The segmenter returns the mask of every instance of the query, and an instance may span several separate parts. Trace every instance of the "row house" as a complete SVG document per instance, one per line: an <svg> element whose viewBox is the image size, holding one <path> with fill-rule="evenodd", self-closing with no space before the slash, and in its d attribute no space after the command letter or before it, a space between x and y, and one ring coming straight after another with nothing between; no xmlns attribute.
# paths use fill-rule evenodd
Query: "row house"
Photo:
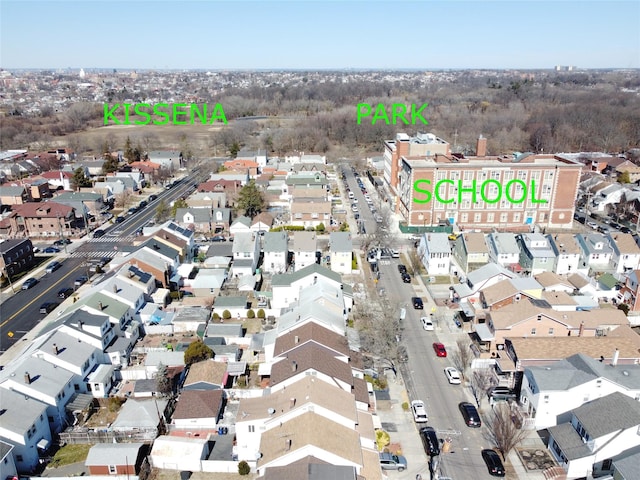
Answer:
<svg viewBox="0 0 640 480"><path fill-rule="evenodd" d="M27 189L23 186L0 186L0 205L20 205L29 202L29 197Z"/></svg>
<svg viewBox="0 0 640 480"><path fill-rule="evenodd" d="M235 234L232 249L233 258L232 273L234 277L245 275L254 275L260 256L260 246L259 235L251 232L240 232Z"/></svg>
<svg viewBox="0 0 640 480"><path fill-rule="evenodd" d="M556 259L555 268L555 273L559 275L564 275L573 273L579 271L583 271L586 273L585 269L580 270L581 264L581 248L576 238L573 234L563 233L552 235L550 241L551 247L554 251Z"/></svg>
<svg viewBox="0 0 640 480"><path fill-rule="evenodd" d="M288 267L288 259L289 255L288 244L288 234L284 231L279 232L268 232L263 235L263 259L262 268L265 272L273 274L280 273L285 273Z"/></svg>
<svg viewBox="0 0 640 480"><path fill-rule="evenodd" d="M27 203L14 206L10 215L0 223L0 227L11 236L21 236L33 238L47 238L73 237L82 232L82 223L77 220L75 208L52 201L37 203Z"/></svg>
<svg viewBox="0 0 640 480"><path fill-rule="evenodd" d="M330 232L329 246L331 270L340 274L351 274L352 270L353 248L353 242L351 234L348 232Z"/></svg>
<svg viewBox="0 0 640 480"><path fill-rule="evenodd" d="M520 250L519 264L525 273L533 275L546 271L555 271L557 257L553 248L551 238L539 233L526 233L517 236L517 240Z"/></svg>
<svg viewBox="0 0 640 480"><path fill-rule="evenodd" d="M318 251L318 241L316 232L299 231L294 233L292 254L293 252L293 260L296 272L310 265L317 263L318 259L317 253Z"/></svg>
<svg viewBox="0 0 640 480"><path fill-rule="evenodd" d="M452 250L452 257L460 267L466 273L470 272L485 265L489 262L489 249L485 234L480 232L465 232L457 237Z"/></svg>

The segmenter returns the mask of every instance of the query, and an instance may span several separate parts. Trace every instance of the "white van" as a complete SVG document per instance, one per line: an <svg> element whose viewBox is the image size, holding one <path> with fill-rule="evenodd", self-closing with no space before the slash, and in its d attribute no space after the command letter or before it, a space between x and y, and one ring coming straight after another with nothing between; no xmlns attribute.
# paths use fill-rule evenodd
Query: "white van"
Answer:
<svg viewBox="0 0 640 480"><path fill-rule="evenodd" d="M421 317L422 326L425 331L433 331L434 329L434 325L431 317Z"/></svg>

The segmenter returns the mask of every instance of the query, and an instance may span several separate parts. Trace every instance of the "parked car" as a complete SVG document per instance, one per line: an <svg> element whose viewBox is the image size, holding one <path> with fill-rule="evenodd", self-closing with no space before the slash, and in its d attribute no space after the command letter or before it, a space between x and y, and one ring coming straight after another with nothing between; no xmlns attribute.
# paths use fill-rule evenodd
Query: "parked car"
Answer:
<svg viewBox="0 0 640 480"><path fill-rule="evenodd" d="M62 265L60 262L54 261L48 264L45 269L46 273L52 273L54 272L58 269L62 267Z"/></svg>
<svg viewBox="0 0 640 480"><path fill-rule="evenodd" d="M75 289L67 287L69 288L62 288L58 291L57 296L64 299L69 297L70 296L74 293L74 290Z"/></svg>
<svg viewBox="0 0 640 480"><path fill-rule="evenodd" d="M461 384L461 379L460 372L454 367L448 367L444 369L445 374L450 384Z"/></svg>
<svg viewBox="0 0 640 480"><path fill-rule="evenodd" d="M421 322L424 330L427 331L433 331L434 329L433 319L430 317L421 317Z"/></svg>
<svg viewBox="0 0 640 480"><path fill-rule="evenodd" d="M411 403L411 409L414 419L415 423L426 423L428 420L428 415L425 406L424 402L421 400L412 400Z"/></svg>
<svg viewBox="0 0 640 480"><path fill-rule="evenodd" d="M216 235L211 238L211 242L225 242L226 240L226 238L224 236L220 235Z"/></svg>
<svg viewBox="0 0 640 480"><path fill-rule="evenodd" d="M396 470L400 472L405 470L407 467L407 461L404 456L387 453L379 453L380 461L380 465L382 470Z"/></svg>
<svg viewBox="0 0 640 480"><path fill-rule="evenodd" d="M147 206L148 204L148 202L143 200L143 201L140 202L138 208L141 209Z"/></svg>
<svg viewBox="0 0 640 480"><path fill-rule="evenodd" d="M87 282L88 281L88 277L84 275L75 279L74 284L75 287L80 286Z"/></svg>
<svg viewBox="0 0 640 480"><path fill-rule="evenodd" d="M399 251L394 249L391 249L391 257L394 258L399 258L400 256Z"/></svg>
<svg viewBox="0 0 640 480"><path fill-rule="evenodd" d="M105 235L106 232L105 231L101 229L98 229L93 232L93 238L99 238Z"/></svg>
<svg viewBox="0 0 640 480"><path fill-rule="evenodd" d="M39 312L42 314L47 314L54 310L59 304L60 303L54 302L44 302L40 307Z"/></svg>
<svg viewBox="0 0 640 480"><path fill-rule="evenodd" d="M53 244L56 246L61 246L71 244L72 242L71 240L67 238L63 238L63 239L56 240Z"/></svg>
<svg viewBox="0 0 640 480"><path fill-rule="evenodd" d="M407 273L403 273L401 276L404 283L411 283L412 281L412 280L411 276Z"/></svg>
<svg viewBox="0 0 640 480"><path fill-rule="evenodd" d="M157 199L157 195L152 194L152 195L149 196L148 199L149 202L155 201Z"/></svg>
<svg viewBox="0 0 640 480"><path fill-rule="evenodd" d="M412 304L415 310L416 309L424 309L424 305L422 299L419 297L412 297Z"/></svg>
<svg viewBox="0 0 640 480"><path fill-rule="evenodd" d="M481 427L481 421L478 413L476 407L472 404L468 402L460 402L459 405L459 409L465 421L465 424L470 427L477 428Z"/></svg>
<svg viewBox="0 0 640 480"><path fill-rule="evenodd" d="M440 454L440 443L435 430L433 427L426 427L420 429L420 436L422 440L424 449L428 456L436 456Z"/></svg>
<svg viewBox="0 0 640 480"><path fill-rule="evenodd" d="M43 253L48 254L60 253L60 249L52 246L51 246L44 249L43 248Z"/></svg>
<svg viewBox="0 0 640 480"><path fill-rule="evenodd" d="M592 221L588 221L587 224L587 226L591 227L592 229L596 229L598 228L598 224L597 223Z"/></svg>
<svg viewBox="0 0 640 480"><path fill-rule="evenodd" d="M404 274L407 273L407 268L406 266L402 264L398 264L398 266L397 267L400 274Z"/></svg>
<svg viewBox="0 0 640 480"><path fill-rule="evenodd" d="M38 280L32 277L27 279L23 282L21 289L23 290L27 290L31 288L37 284L38 282Z"/></svg>
<svg viewBox="0 0 640 480"><path fill-rule="evenodd" d="M489 474L493 476L500 477L505 477L505 470L499 455L494 450L488 449L483 449L481 453L483 459L488 469Z"/></svg>
<svg viewBox="0 0 640 480"><path fill-rule="evenodd" d="M445 347L442 343L438 342L434 342L433 344L433 348L435 352L438 357L446 357L447 353Z"/></svg>
<svg viewBox="0 0 640 480"><path fill-rule="evenodd" d="M121 216L117 216L115 220L115 223L118 224L124 222L125 218Z"/></svg>

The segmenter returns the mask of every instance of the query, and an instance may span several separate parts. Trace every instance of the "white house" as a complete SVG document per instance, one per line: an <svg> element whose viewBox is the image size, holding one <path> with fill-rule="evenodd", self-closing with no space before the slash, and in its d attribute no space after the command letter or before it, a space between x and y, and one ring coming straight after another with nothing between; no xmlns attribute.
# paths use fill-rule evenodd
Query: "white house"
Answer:
<svg viewBox="0 0 640 480"><path fill-rule="evenodd" d="M561 233L550 236L550 241L551 247L554 251L556 258L555 273L559 275L565 275L579 271L580 263L581 250L573 234Z"/></svg>
<svg viewBox="0 0 640 480"><path fill-rule="evenodd" d="M619 392L615 392L584 404L570 411L571 417L567 422L548 429L549 435L548 447L551 454L567 473L567 479L584 478L587 471L596 478L605 475L613 473L613 457L627 450L640 446L640 402Z"/></svg>
<svg viewBox="0 0 640 480"><path fill-rule="evenodd" d="M37 400L46 406L47 419L52 432L57 433L63 430L68 424L68 419L65 407L75 392L73 385L74 374L62 368L57 368L53 365L41 359L27 356L23 356L16 365L12 365L10 369L5 370L0 381L2 403L5 404L5 391L13 391Z"/></svg>
<svg viewBox="0 0 640 480"><path fill-rule="evenodd" d="M38 465L39 457L47 451L52 441L52 437L47 416L47 405L37 400L20 393L4 389L1 393L2 403L2 415L0 415L0 439L13 446L13 452L15 464L18 473L25 475L32 474Z"/></svg>
<svg viewBox="0 0 640 480"><path fill-rule="evenodd" d="M636 400L640 400L640 365L612 365L618 361L615 353L611 362L601 362L583 354L577 354L547 366L532 366L525 369L522 383L520 401L524 408L533 420L536 429L544 429L570 420L571 410L579 407L589 401L617 392L624 394Z"/></svg>
<svg viewBox="0 0 640 480"><path fill-rule="evenodd" d="M317 232L299 231L294 233L293 244L293 250L295 270L297 271L317 262L317 258L316 254L318 249L317 244Z"/></svg>
<svg viewBox="0 0 640 480"><path fill-rule="evenodd" d="M278 232L266 232L263 237L264 241L263 246L263 259L262 268L265 272L272 273L283 273L287 271L288 251L288 234L284 231Z"/></svg>
<svg viewBox="0 0 640 480"><path fill-rule="evenodd" d="M180 393L171 421L173 426L177 429L191 431L201 429L214 429L217 425L222 413L222 407L224 394L222 389L216 390L185 390Z"/></svg>
<svg viewBox="0 0 640 480"><path fill-rule="evenodd" d="M293 273L273 275L272 280L272 296L271 305L272 309L281 309L289 307L292 303L297 302L300 297L301 290L317 283L319 280L328 282L336 288L339 289L343 288L341 277L338 273L321 266L315 262L301 269L298 269Z"/></svg>
<svg viewBox="0 0 640 480"><path fill-rule="evenodd" d="M630 234L617 233L607 234L608 239L613 251L612 263L616 273L624 273L640 269L640 248L636 243L632 235Z"/></svg>
<svg viewBox="0 0 640 480"><path fill-rule="evenodd" d="M504 267L510 267L518 264L520 255L520 249L517 243L515 234L507 232L492 232L487 237L487 243L489 247L489 256L492 261Z"/></svg>
<svg viewBox="0 0 640 480"><path fill-rule="evenodd" d="M331 264L331 270L341 274L351 274L352 268L352 255L353 247L351 234L348 232L331 232L330 235L329 245Z"/></svg>
<svg viewBox="0 0 640 480"><path fill-rule="evenodd" d="M452 253L448 238L448 234L444 233L426 233L421 237L418 249L418 254L429 275L445 275L449 274L451 265L451 257Z"/></svg>
<svg viewBox="0 0 640 480"><path fill-rule="evenodd" d="M581 263L580 268L587 268L596 271L606 271L610 269L613 256L613 250L604 234L596 233L591 233L589 234L577 234L576 238L581 249Z"/></svg>
<svg viewBox="0 0 640 480"><path fill-rule="evenodd" d="M244 216L240 216L233 221L229 229L231 236L235 237L239 233L244 233L251 232L251 218Z"/></svg>
<svg viewBox="0 0 640 480"><path fill-rule="evenodd" d="M250 275L254 274L260 254L260 248L259 235L248 231L235 234L232 249L233 256L232 273L233 276Z"/></svg>

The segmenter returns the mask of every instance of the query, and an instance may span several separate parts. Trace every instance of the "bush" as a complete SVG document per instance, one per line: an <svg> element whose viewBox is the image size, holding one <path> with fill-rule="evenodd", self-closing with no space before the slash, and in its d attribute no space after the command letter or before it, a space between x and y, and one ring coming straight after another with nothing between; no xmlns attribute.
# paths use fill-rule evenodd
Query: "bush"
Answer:
<svg viewBox="0 0 640 480"><path fill-rule="evenodd" d="M255 313L253 309L249 309L247 312L247 318L251 319L255 318Z"/></svg>
<svg viewBox="0 0 640 480"><path fill-rule="evenodd" d="M618 304L617 309L623 311L625 315L628 315L630 309L629 305L623 303L619 303L621 304Z"/></svg>
<svg viewBox="0 0 640 480"><path fill-rule="evenodd" d="M243 476L248 475L250 472L250 468L249 464L245 461L243 460L238 463L238 473Z"/></svg>
<svg viewBox="0 0 640 480"><path fill-rule="evenodd" d="M390 436L386 431L382 430L377 430L376 433L376 443L379 451L382 451L384 447L386 447L390 442Z"/></svg>
<svg viewBox="0 0 640 480"><path fill-rule="evenodd" d="M338 231L345 232L349 231L349 225L345 222L343 222L340 226Z"/></svg>
<svg viewBox="0 0 640 480"><path fill-rule="evenodd" d="M170 298L173 300L178 300L181 298L180 293L181 292L175 291L171 291L170 294Z"/></svg>
<svg viewBox="0 0 640 480"><path fill-rule="evenodd" d="M218 313L214 313L213 315L213 319L216 320L220 320L220 315Z"/></svg>
<svg viewBox="0 0 640 480"><path fill-rule="evenodd" d="M325 230L325 225L322 223L321 223L314 229L318 232L324 232Z"/></svg>
<svg viewBox="0 0 640 480"><path fill-rule="evenodd" d="M352 252L352 270L357 270L358 266L357 257Z"/></svg>
<svg viewBox="0 0 640 480"><path fill-rule="evenodd" d="M409 404L408 402L404 402L403 401L402 406L403 411L408 411L409 409Z"/></svg>
<svg viewBox="0 0 640 480"><path fill-rule="evenodd" d="M230 311L225 309L223 312L223 316L222 314L223 319L227 320L231 318L231 314Z"/></svg>
<svg viewBox="0 0 640 480"><path fill-rule="evenodd" d="M257 313L257 317L260 319L264 319L266 315L264 309L259 309Z"/></svg>

